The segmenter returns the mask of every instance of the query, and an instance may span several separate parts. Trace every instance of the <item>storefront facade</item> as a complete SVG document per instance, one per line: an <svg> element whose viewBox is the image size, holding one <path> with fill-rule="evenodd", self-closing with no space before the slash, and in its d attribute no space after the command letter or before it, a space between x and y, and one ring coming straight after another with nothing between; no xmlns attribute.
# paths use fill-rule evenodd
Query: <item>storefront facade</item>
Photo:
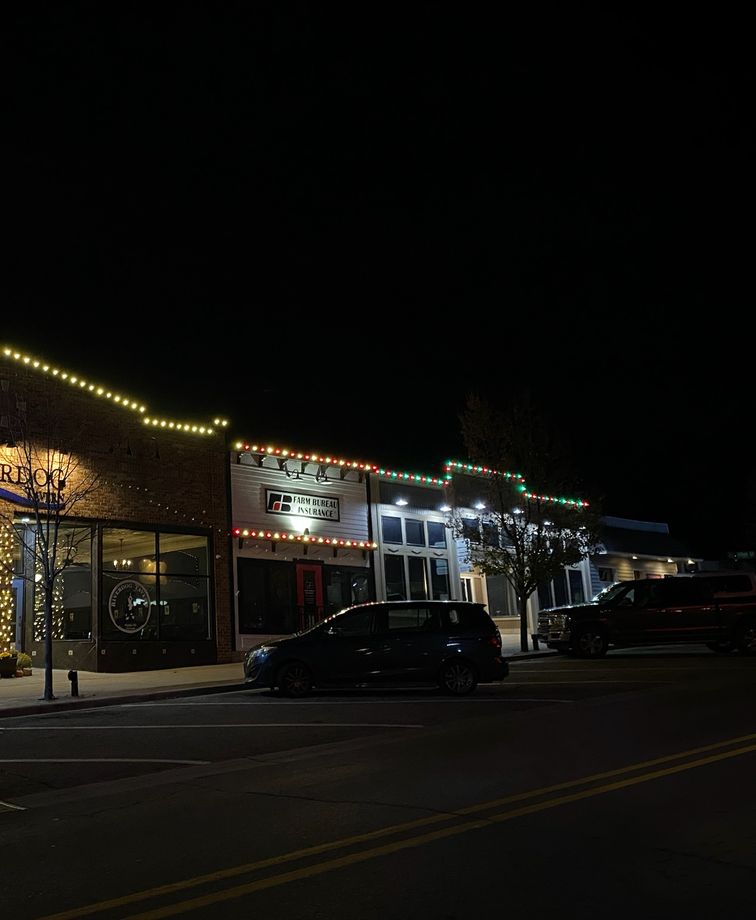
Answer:
<svg viewBox="0 0 756 920"><path fill-rule="evenodd" d="M420 599L461 600L457 546L453 533L449 527L444 478L379 470L371 479L373 495L374 532L378 535L379 547L376 557L376 580L381 600Z"/></svg>
<svg viewBox="0 0 756 920"><path fill-rule="evenodd" d="M0 646L29 652L35 666L43 666L45 628L43 578L45 554L39 550L40 537L54 520L57 532L53 546L59 560L67 553L67 563L55 580L52 601L53 667L98 671L128 671L186 666L232 660L227 455L222 421L199 424L153 417L145 406L84 377L7 348L0 351L0 516L0 556L7 560L0 570ZM58 505L47 501L54 497L64 499Z"/></svg>
<svg viewBox="0 0 756 920"><path fill-rule="evenodd" d="M294 633L353 603L376 599L373 559L375 548L370 510L369 481L371 470L369 464L279 447L238 442L232 447L230 469L233 545L236 648L241 652L270 636Z"/></svg>

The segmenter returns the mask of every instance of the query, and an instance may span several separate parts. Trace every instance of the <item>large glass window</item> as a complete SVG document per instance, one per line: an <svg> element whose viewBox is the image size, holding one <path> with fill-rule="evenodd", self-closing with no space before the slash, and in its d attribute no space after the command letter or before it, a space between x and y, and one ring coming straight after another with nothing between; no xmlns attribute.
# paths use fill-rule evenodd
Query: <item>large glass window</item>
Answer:
<svg viewBox="0 0 756 920"><path fill-rule="evenodd" d="M569 604L569 600L567 588L567 582L565 573L564 572L554 578L553 583L555 606L562 606Z"/></svg>
<svg viewBox="0 0 756 920"><path fill-rule="evenodd" d="M488 598L488 611L491 616L509 616L516 615L517 611L510 602L511 595L512 593L505 575L488 576L486 583ZM549 602L541 606L550 606Z"/></svg>
<svg viewBox="0 0 756 920"><path fill-rule="evenodd" d="M430 521L427 523L428 537L428 545L433 548L446 548L446 528L443 523Z"/></svg>
<svg viewBox="0 0 756 920"><path fill-rule="evenodd" d="M488 522L483 522L482 526L483 538L483 543L488 546L499 546L499 531L495 524Z"/></svg>
<svg viewBox="0 0 756 920"><path fill-rule="evenodd" d="M449 571L448 560L444 558L432 558L430 562L432 595L433 599L446 600L450 599L449 588Z"/></svg>
<svg viewBox="0 0 756 920"><path fill-rule="evenodd" d="M404 568L404 556L384 555L384 562L387 598L389 600L402 600L406 599L406 588Z"/></svg>
<svg viewBox="0 0 756 920"><path fill-rule="evenodd" d="M579 570L568 569L569 584L572 604L581 604L585 602L585 597L582 574Z"/></svg>
<svg viewBox="0 0 756 920"><path fill-rule="evenodd" d="M405 526L406 544L414 546L425 546L425 540L424 525L422 521L406 519Z"/></svg>
<svg viewBox="0 0 756 920"><path fill-rule="evenodd" d="M424 557L409 557L408 562L410 593L411 600L428 598L428 592L427 571Z"/></svg>
<svg viewBox="0 0 756 920"><path fill-rule="evenodd" d="M462 518L462 534L464 538L469 540L472 544L479 544L481 539L480 534L480 521L476 518Z"/></svg>
<svg viewBox="0 0 756 920"><path fill-rule="evenodd" d="M381 518L383 537L384 543L402 544L403 540L402 535L402 523L400 517L382 515Z"/></svg>
<svg viewBox="0 0 756 920"><path fill-rule="evenodd" d="M90 526L72 526L60 525L58 532L55 553L58 563L65 558L72 560L55 579L52 598L52 639L75 640L92 638L92 567L91 563L92 531ZM34 614L33 633L34 641L42 641L45 636L45 592L40 582L35 580L33 603ZM41 578L42 567L38 549L36 562L37 574Z"/></svg>
<svg viewBox="0 0 756 920"><path fill-rule="evenodd" d="M208 543L206 536L145 531L122 528L102 528L102 636L107 639L178 640L189 641L207 639L209 635L210 589Z"/></svg>

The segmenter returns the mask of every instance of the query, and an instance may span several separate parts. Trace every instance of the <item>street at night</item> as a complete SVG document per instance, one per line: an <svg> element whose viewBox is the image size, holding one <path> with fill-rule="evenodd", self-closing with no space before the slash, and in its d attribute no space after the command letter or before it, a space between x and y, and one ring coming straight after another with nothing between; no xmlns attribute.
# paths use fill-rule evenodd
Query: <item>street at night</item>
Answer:
<svg viewBox="0 0 756 920"><path fill-rule="evenodd" d="M723 912L744 917L754 896L754 803L751 791L756 743L752 715L756 660L743 656L718 656L697 646L613 652L599 662L561 656L513 661L507 681L482 686L469 698L453 699L431 690L334 690L293 702L264 691L227 693L0 721L0 757L5 801L0 816L4 877L12 882L15 917L165 917L190 913L197 917L396 918L459 920L499 913L512 916L702 917Z"/></svg>

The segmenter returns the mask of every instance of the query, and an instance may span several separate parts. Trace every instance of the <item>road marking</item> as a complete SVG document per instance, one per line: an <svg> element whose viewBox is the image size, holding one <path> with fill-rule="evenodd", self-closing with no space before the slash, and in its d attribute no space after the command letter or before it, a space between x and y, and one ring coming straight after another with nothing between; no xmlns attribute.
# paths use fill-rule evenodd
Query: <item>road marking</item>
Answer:
<svg viewBox="0 0 756 920"><path fill-rule="evenodd" d="M319 698L302 701L284 701L276 699L267 699L244 701L214 702L153 702L141 704L124 704L118 708L183 708L195 706L210 707L225 707L238 706L242 707L266 705L307 706L369 704L376 703L382 705L398 704L402 705L413 704L479 704L525 702L550 702L573 703L572 699L530 698L507 697L495 698L453 699L414 699L410 698L392 699L377 699L372 696L347 700Z"/></svg>
<svg viewBox="0 0 756 920"><path fill-rule="evenodd" d="M196 765L208 765L212 761L202 760L127 758L16 758L12 759L2 758L0 763L162 763Z"/></svg>
<svg viewBox="0 0 756 920"><path fill-rule="evenodd" d="M0 732L5 731L17 732L22 731L88 731L111 730L138 730L193 729L260 728L276 727L319 728L395 728L420 729L426 727L420 724L386 723L338 723L315 722L311 723L239 723L185 724L113 725L88 726L76 725L54 726L24 726L0 728Z"/></svg>
<svg viewBox="0 0 756 920"><path fill-rule="evenodd" d="M45 916L37 920L68 920L174 893L211 882L216 882L335 850L414 830L434 824L566 790L708 752L754 740L756 733L734 738L537 789L514 794L447 813L434 815L241 865ZM309 877L451 836L602 794L756 751L756 743L684 763L512 809L501 813L384 845L208 895L128 917L127 920L155 920L293 881Z"/></svg>
<svg viewBox="0 0 756 920"><path fill-rule="evenodd" d="M4 810L2 809L9 810L22 811L26 810L24 807L0 800L0 811Z"/></svg>

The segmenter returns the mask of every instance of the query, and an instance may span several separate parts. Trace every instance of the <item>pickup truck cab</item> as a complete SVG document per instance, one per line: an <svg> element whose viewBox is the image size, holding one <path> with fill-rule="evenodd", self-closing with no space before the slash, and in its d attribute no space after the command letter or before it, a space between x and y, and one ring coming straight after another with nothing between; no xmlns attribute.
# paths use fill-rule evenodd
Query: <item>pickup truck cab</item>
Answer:
<svg viewBox="0 0 756 920"><path fill-rule="evenodd" d="M686 576L673 576L668 578L622 581L601 592L591 603L543 610L539 615L537 637L549 647L587 658L601 657L611 648L678 643L703 643L715 651L726 652L736 649L744 654L756 654L756 594L745 592L719 592L709 579Z"/></svg>

